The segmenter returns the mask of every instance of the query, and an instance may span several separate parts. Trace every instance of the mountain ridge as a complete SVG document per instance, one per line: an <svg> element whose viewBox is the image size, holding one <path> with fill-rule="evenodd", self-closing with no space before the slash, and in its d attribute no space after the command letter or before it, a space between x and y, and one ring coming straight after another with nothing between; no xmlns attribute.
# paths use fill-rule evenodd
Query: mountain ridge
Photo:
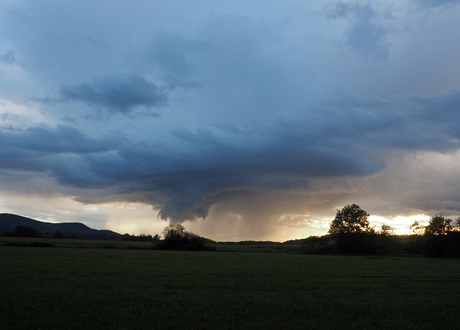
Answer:
<svg viewBox="0 0 460 330"><path fill-rule="evenodd" d="M41 230L44 234L53 234L59 231L67 235L87 235L92 236L115 237L121 237L121 234L108 230L103 230L93 229L80 222L62 223L54 223L44 222L30 218L14 214L4 213L0 213L0 232L9 232L14 231L17 226L26 226Z"/></svg>

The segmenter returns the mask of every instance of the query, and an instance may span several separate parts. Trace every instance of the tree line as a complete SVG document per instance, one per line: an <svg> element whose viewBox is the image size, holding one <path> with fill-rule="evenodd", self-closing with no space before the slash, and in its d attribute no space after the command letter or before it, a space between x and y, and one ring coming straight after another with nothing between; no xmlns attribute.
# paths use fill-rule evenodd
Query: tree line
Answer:
<svg viewBox="0 0 460 330"><path fill-rule="evenodd" d="M17 225L14 230L6 230L0 231L0 237L12 237L35 238L42 238L65 239L77 239L100 240L113 240L117 238L101 234L70 233L63 233L62 231L58 230L54 232L43 232L41 229L29 226L23 225Z"/></svg>
<svg viewBox="0 0 460 330"><path fill-rule="evenodd" d="M424 226L415 221L410 227L412 235L392 235L392 228L388 225L382 225L381 230L377 232L369 223L369 214L356 204L348 205L337 211L335 218L331 223L327 235L320 237L311 237L306 240L305 250L310 253L347 254L415 254L433 257L460 257L460 218L455 221L440 214L432 216L428 225Z"/></svg>
<svg viewBox="0 0 460 330"><path fill-rule="evenodd" d="M413 254L434 257L460 257L460 218L455 221L441 214L432 216L428 225L424 226L416 221L410 226L411 235L394 235L391 226L384 224L378 231L369 224L369 214L356 204L348 205L337 211L335 218L331 223L327 234L323 236L311 236L307 238L278 244L295 245L301 245L300 252L315 254L379 254L402 255ZM130 241L152 242L153 249L166 250L216 250L215 242L188 231L180 224L166 226L163 232L163 239L158 234L154 236L145 234L135 235L125 234L121 236L121 240ZM17 226L14 231L1 233L1 236L30 237L75 238L89 238L84 235L68 235L58 231L52 234L45 234L39 229L26 226Z"/></svg>
<svg viewBox="0 0 460 330"><path fill-rule="evenodd" d="M121 240L124 241L130 241L149 242L156 242L160 240L160 236L157 234L153 236L142 233L139 235L131 235L127 233L126 233L121 236Z"/></svg>
<svg viewBox="0 0 460 330"><path fill-rule="evenodd" d="M186 230L182 224L168 225L163 231L163 239L157 233L155 236L140 234L139 236L127 234L122 235L122 241L133 241L152 242L153 249L160 250L180 250L189 251L212 250L216 249L209 243L216 243Z"/></svg>
<svg viewBox="0 0 460 330"><path fill-rule="evenodd" d="M57 231L53 233L43 233L43 231L37 228L32 227L23 225L18 225L14 230L10 231L4 231L0 232L0 236L5 237L17 237L40 238L64 238L65 236L61 231Z"/></svg>

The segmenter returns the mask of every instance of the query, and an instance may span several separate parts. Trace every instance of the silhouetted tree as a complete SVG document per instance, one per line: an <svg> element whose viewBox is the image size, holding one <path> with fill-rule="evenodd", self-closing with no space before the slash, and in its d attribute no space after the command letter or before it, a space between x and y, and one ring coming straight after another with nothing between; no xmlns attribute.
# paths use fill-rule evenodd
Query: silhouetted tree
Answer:
<svg viewBox="0 0 460 330"><path fill-rule="evenodd" d="M425 228L425 234L432 235L445 235L450 231L452 230L452 220L448 218L445 218L441 213L440 215L436 215L432 217L429 223Z"/></svg>
<svg viewBox="0 0 460 330"><path fill-rule="evenodd" d="M338 234L351 233L372 233L375 231L369 225L369 215L366 211L362 209L356 204L346 205L342 210L338 210L335 219L331 223L328 233L332 235Z"/></svg>
<svg viewBox="0 0 460 330"><path fill-rule="evenodd" d="M411 224L410 229L410 231L412 235L422 235L425 229L426 228L417 221L415 221Z"/></svg>
<svg viewBox="0 0 460 330"><path fill-rule="evenodd" d="M333 237L338 253L355 254L359 254L363 253L368 254L373 254L377 253L377 248L375 231L369 224L369 214L365 211L355 204L345 206L342 210L338 210L335 219L331 222L329 231L327 232Z"/></svg>
<svg viewBox="0 0 460 330"><path fill-rule="evenodd" d="M388 236L392 234L393 229L390 225L384 224L381 227L381 229L380 234L386 236Z"/></svg>
<svg viewBox="0 0 460 330"><path fill-rule="evenodd" d="M456 253L457 247L453 247L456 245L456 240L458 236L448 235L452 230L452 220L443 216L442 214L438 215L438 214L431 217L429 224L425 227L425 231L424 235L425 239L425 245L422 253L427 256L433 257L437 257L451 255L455 255Z"/></svg>

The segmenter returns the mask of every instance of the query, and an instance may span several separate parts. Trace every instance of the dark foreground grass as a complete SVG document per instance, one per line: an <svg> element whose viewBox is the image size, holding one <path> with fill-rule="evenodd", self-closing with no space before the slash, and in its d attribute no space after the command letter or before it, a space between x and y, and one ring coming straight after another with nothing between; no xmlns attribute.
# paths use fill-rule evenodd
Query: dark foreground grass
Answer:
<svg viewBox="0 0 460 330"><path fill-rule="evenodd" d="M176 252L139 250L98 249L39 248L2 246L0 250L0 328L5 329L457 329L460 325L460 260L413 258L380 258L319 256L273 253Z"/></svg>
<svg viewBox="0 0 460 330"><path fill-rule="evenodd" d="M0 237L0 246L52 246L57 247L80 248L102 248L125 249L152 249L152 242L127 241L113 240L98 240L76 239L65 239L43 238L10 237Z"/></svg>
<svg viewBox="0 0 460 330"><path fill-rule="evenodd" d="M124 249L152 249L153 242L110 240L98 240L76 239L33 238L14 237L0 237L0 246L49 246L60 247L83 248L101 248ZM265 253L280 252L298 252L301 246L295 245L271 244L220 244L210 244L211 247L218 251L229 252L261 252Z"/></svg>

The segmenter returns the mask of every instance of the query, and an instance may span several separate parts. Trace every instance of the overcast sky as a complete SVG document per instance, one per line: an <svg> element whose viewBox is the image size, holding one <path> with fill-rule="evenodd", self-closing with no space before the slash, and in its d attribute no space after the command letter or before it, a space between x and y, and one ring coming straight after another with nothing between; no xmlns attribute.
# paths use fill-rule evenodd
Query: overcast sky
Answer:
<svg viewBox="0 0 460 330"><path fill-rule="evenodd" d="M384 222L401 231L413 222L441 212L453 218L460 216L460 0L360 1L203 1L68 1L0 0L0 212L15 213L50 222L80 221L93 228L132 233L159 234L168 223L183 223L186 229L215 240L284 240L325 234L336 210L354 202L371 214L376 228Z"/></svg>

